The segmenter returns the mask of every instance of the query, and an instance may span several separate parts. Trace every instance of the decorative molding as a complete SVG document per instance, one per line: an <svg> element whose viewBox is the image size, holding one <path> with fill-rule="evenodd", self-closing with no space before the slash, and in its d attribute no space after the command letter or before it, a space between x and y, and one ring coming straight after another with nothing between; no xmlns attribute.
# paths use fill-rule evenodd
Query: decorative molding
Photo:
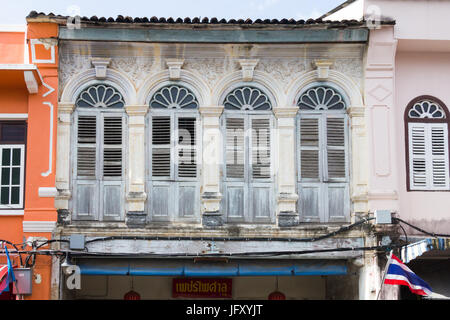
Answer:
<svg viewBox="0 0 450 320"><path fill-rule="evenodd" d="M315 60L314 63L315 68L316 66L317 74L317 79L320 80L327 80L329 76L329 70L333 63L331 60Z"/></svg>
<svg viewBox="0 0 450 320"><path fill-rule="evenodd" d="M96 74L96 78L99 79L105 79L106 77L106 72L111 60L110 58L90 58L91 64L94 66Z"/></svg>
<svg viewBox="0 0 450 320"><path fill-rule="evenodd" d="M35 77L33 73L33 71L24 71L24 77L25 83L29 93L31 94L35 94L38 93L38 88L39 86Z"/></svg>
<svg viewBox="0 0 450 320"><path fill-rule="evenodd" d="M11 120L21 120L28 119L28 114L26 113L0 113L0 119Z"/></svg>
<svg viewBox="0 0 450 320"><path fill-rule="evenodd" d="M242 70L242 77L243 81L252 81L253 79L254 70L259 61L259 59L240 59L239 62L240 65Z"/></svg>
<svg viewBox="0 0 450 320"><path fill-rule="evenodd" d="M169 69L169 79L172 80L179 80L181 76L181 67L182 67L184 63L184 59L166 59L166 63Z"/></svg>
<svg viewBox="0 0 450 320"><path fill-rule="evenodd" d="M38 39L30 39L31 54L32 58L32 63L35 64L54 64L55 62L55 45L47 43L44 42ZM50 49L51 58L49 59L37 59L36 56L36 51L35 46L37 45L44 45L47 50Z"/></svg>
<svg viewBox="0 0 450 320"><path fill-rule="evenodd" d="M54 187L39 187L38 192L39 197L48 198L54 198L58 196L59 194L58 190Z"/></svg>
<svg viewBox="0 0 450 320"><path fill-rule="evenodd" d="M56 221L23 221L23 232L49 233L53 232L56 226Z"/></svg>
<svg viewBox="0 0 450 320"><path fill-rule="evenodd" d="M284 87L286 87L296 78L298 78L305 72L306 68L305 59L293 58L269 58L267 59L261 59L255 69L264 72L277 81Z"/></svg>
<svg viewBox="0 0 450 320"><path fill-rule="evenodd" d="M297 115L299 108L298 106L290 106L288 107L279 107L273 108L273 112L275 116L277 119L284 118L293 118Z"/></svg>
<svg viewBox="0 0 450 320"><path fill-rule="evenodd" d="M203 117L219 117L222 115L224 108L223 106L212 106L208 107L199 107L199 109L198 109L200 113Z"/></svg>
<svg viewBox="0 0 450 320"><path fill-rule="evenodd" d="M145 116L149 110L149 109L148 105L126 105L125 108L126 113L130 116Z"/></svg>
<svg viewBox="0 0 450 320"><path fill-rule="evenodd" d="M13 209L10 209L6 210L0 210L0 217L5 216L23 216L24 214L24 210L18 209L20 210Z"/></svg>
<svg viewBox="0 0 450 320"><path fill-rule="evenodd" d="M238 70L238 66L233 60L226 58L201 58L197 59L185 59L184 69L188 70L202 78L204 80L208 87L213 88L223 75L234 71Z"/></svg>
<svg viewBox="0 0 450 320"><path fill-rule="evenodd" d="M53 144L53 119L54 107L52 103L50 102L43 102L44 105L48 105L50 109L50 124L49 143L49 167L47 171L43 173L40 174L44 177L45 177L49 176L52 172Z"/></svg>

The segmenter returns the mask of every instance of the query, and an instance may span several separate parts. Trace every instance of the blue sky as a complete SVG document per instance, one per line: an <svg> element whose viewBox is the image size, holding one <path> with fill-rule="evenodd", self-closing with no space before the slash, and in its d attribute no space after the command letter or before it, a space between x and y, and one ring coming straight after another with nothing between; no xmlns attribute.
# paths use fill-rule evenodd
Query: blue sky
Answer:
<svg viewBox="0 0 450 320"><path fill-rule="evenodd" d="M58 0L0 0L0 24L25 24L25 18L32 9L39 12L67 15L75 15L79 11L81 16L115 17L119 15L138 17L196 17L212 17L229 19L249 18L253 19L260 18L292 18L296 19L315 18L344 2L344 0Z"/></svg>

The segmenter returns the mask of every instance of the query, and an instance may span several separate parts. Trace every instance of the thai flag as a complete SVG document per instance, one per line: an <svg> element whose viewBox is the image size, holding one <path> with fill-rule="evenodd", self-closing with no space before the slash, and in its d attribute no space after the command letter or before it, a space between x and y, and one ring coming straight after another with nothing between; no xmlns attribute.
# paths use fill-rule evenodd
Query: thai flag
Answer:
<svg viewBox="0 0 450 320"><path fill-rule="evenodd" d="M4 292L8 292L10 283L16 281L15 278L13 270L13 266L9 256L8 250L7 249L5 245L5 251L7 259L7 265L0 265L0 294Z"/></svg>
<svg viewBox="0 0 450 320"><path fill-rule="evenodd" d="M394 255L391 255L390 263L385 276L384 284L397 285L403 285L408 286L413 293L420 295L427 296L432 294L432 289L425 281L420 278L405 265L399 258Z"/></svg>

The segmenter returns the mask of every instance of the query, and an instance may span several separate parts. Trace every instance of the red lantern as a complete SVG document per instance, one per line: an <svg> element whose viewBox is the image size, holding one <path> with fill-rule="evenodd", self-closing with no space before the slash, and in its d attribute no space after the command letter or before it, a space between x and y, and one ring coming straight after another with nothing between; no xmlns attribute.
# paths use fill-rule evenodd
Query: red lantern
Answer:
<svg viewBox="0 0 450 320"><path fill-rule="evenodd" d="M286 300L286 297L282 292L276 291L274 292L273 292L268 296L268 300Z"/></svg>
<svg viewBox="0 0 450 320"><path fill-rule="evenodd" d="M124 295L124 300L141 300L140 294L132 290L130 291Z"/></svg>

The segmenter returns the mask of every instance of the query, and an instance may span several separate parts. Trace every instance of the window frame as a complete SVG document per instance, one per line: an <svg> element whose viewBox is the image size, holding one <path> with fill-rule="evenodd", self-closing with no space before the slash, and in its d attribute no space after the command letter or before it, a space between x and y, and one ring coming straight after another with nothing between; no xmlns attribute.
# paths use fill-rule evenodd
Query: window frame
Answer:
<svg viewBox="0 0 450 320"><path fill-rule="evenodd" d="M277 191L276 176L275 170L277 153L275 127L276 129L276 118L273 111L276 105L274 97L268 89L257 83L244 83L240 82L230 87L222 95L220 100L225 109L220 118L220 131L222 134L222 156L220 188L223 195L220 208L226 223L236 224L274 224L276 221L276 206L275 195ZM226 126L228 118L240 118L244 120L244 178L233 178L227 176L227 128ZM252 127L252 121L258 119L269 119L270 147L270 178L255 178L253 175L253 161L252 154L253 150ZM225 102L228 96L233 93L238 89L246 87L258 90L267 97L271 109L229 109L225 107ZM255 214L255 209L254 194L259 188L268 189L269 196L268 200L269 216L259 216ZM242 188L243 196L243 210L242 215L231 215L232 211L228 206L228 190Z"/></svg>
<svg viewBox="0 0 450 320"><path fill-rule="evenodd" d="M25 206L26 175L27 140L28 126L28 121L12 120L6 120L0 119L0 149L2 150L5 148L21 148L21 163L20 167L21 169L19 201L19 204L13 205L4 205L0 204L0 215L10 215L10 211L16 212L20 211L20 214L23 214L23 210ZM1 127L5 124L18 124L23 125L25 130L24 135L24 139L21 141L2 141L1 132L2 132ZM2 153L0 151L0 156ZM0 176L1 178L1 171Z"/></svg>
<svg viewBox="0 0 450 320"><path fill-rule="evenodd" d="M202 146L203 142L202 119L199 109L201 105L198 92L189 84L172 81L162 82L150 92L145 103L149 106L149 111L145 118L145 154L145 186L147 194L147 199L145 203L145 211L147 215L147 221L151 223L155 222L170 223L174 222L193 223L199 223L201 219L200 195L202 176L202 163L203 159ZM195 123L196 135L195 139L196 159L196 177L179 177L178 155L175 152L179 150L178 135L178 120L181 118L195 118ZM153 176L153 117L170 117L170 176ZM177 107L157 108L152 108L150 104L153 100L154 96L166 87L168 88L173 86L183 88L193 95L198 106L197 108L181 108ZM195 188L192 211L192 215L183 211L179 204L182 195L181 188ZM157 206L159 199L153 195L155 190L159 188L166 189L169 201L167 205L167 214L158 214L154 209L154 205Z"/></svg>
<svg viewBox="0 0 450 320"><path fill-rule="evenodd" d="M405 153L406 171L406 186L407 192L449 192L450 188L448 189L429 189L433 187L428 186L424 189L416 189L411 186L411 182L410 151L410 146L409 139L410 141L409 131L410 123L420 123L428 125L435 123L447 124L447 141L448 165L450 168L450 113L447 107L443 101L433 96L429 95L421 95L411 100L407 105L404 112ZM436 118L432 119L428 118L409 118L409 112L414 105L421 100L429 100L438 104L443 110L445 114L445 118ZM450 180L450 169L449 171L449 175L446 179Z"/></svg>
<svg viewBox="0 0 450 320"><path fill-rule="evenodd" d="M110 107L76 106L71 116L71 190L74 190L69 204L73 214L73 221L82 223L85 221L95 221L104 223L124 221L126 209L125 197L128 181L128 154L129 150L128 143L128 115L125 110L126 103L122 92L118 89L116 85L107 81L100 82L96 81L86 85L79 89L76 101L81 94L92 87L97 87L103 85L111 87L122 96L123 107ZM78 121L80 116L96 116L96 154L95 177L87 176L78 176L77 168L78 146ZM104 176L104 152L105 148L104 139L104 119L110 117L118 117L119 115L122 119L122 172L121 176ZM118 215L110 215L106 212L104 207L105 187L117 186L120 186L120 206ZM78 186L85 186L92 185L95 190L92 196L92 212L88 215L81 215L78 206Z"/></svg>
<svg viewBox="0 0 450 320"><path fill-rule="evenodd" d="M334 83L326 81L315 81L302 88L297 95L295 99L296 106L299 106L299 101L303 94L316 87L328 87L332 89L341 96L345 108L336 110L330 109L320 110L316 109L306 110L299 108L295 120L295 150L296 168L297 172L296 177L296 185L299 198L297 202L297 206L300 217L300 222L305 223L344 223L350 221L350 217L352 204L350 195L352 170L352 136L350 128L350 118L348 114L348 108L350 105L348 97L344 90ZM300 138L301 132L301 119L318 119L318 140L318 156L319 166L318 179L308 178L302 178L301 173L301 150L302 150ZM329 147L327 143L327 120L329 114L332 117L340 118L344 119L344 132L345 174L345 178L330 178L328 174L328 155ZM317 212L318 216L307 216L303 210L303 205L301 194L303 188L316 188L318 193ZM331 216L329 208L330 202L329 191L334 188L344 188L345 192L344 207L344 216Z"/></svg>

